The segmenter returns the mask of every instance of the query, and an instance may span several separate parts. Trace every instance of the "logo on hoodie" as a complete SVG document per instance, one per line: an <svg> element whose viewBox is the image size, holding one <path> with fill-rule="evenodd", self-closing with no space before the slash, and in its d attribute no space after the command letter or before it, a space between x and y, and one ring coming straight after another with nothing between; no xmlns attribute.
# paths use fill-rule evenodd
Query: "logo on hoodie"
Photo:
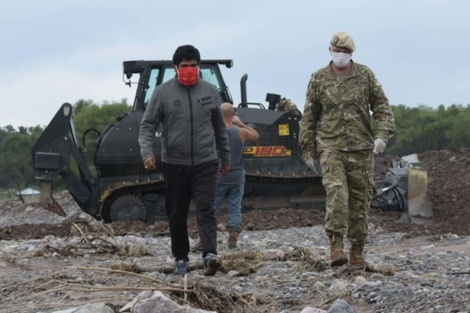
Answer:
<svg viewBox="0 0 470 313"><path fill-rule="evenodd" d="M180 107L181 105L181 101L179 100L174 100L173 105L175 107Z"/></svg>

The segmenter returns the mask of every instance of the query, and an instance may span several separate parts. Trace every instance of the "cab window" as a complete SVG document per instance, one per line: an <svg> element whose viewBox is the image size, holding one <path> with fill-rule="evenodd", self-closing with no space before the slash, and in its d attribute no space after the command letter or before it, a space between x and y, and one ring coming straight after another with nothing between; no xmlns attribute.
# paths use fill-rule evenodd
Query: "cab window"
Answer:
<svg viewBox="0 0 470 313"><path fill-rule="evenodd" d="M160 70L163 70L162 83L166 82L176 76L176 73L173 67L167 67L162 69L160 68L155 68L151 70L147 87L145 91L144 104L144 109L146 108L155 89L157 85L160 74ZM222 100L220 94L220 90L221 90L218 78L215 71L210 67L200 68L200 77L206 81L212 83L217 89L219 93L219 101L221 104Z"/></svg>
<svg viewBox="0 0 470 313"><path fill-rule="evenodd" d="M160 69L158 68L154 68L153 70L152 68L150 75L149 74L149 79L147 87L145 91L144 105L144 109L145 109L150 101L150 99L156 87L158 82L158 78L160 71Z"/></svg>

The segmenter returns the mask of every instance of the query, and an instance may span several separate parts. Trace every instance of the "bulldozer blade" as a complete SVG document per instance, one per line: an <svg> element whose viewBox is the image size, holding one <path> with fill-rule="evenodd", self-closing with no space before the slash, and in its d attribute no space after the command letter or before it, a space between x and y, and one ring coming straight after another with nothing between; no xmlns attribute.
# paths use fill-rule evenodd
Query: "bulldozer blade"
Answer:
<svg viewBox="0 0 470 313"><path fill-rule="evenodd" d="M433 224L434 220L432 206L427 194L428 184L428 175L426 167L424 163L417 162L417 163L408 163L408 207L411 223L416 224Z"/></svg>
<svg viewBox="0 0 470 313"><path fill-rule="evenodd" d="M52 195L52 182L42 181L41 184L40 198L39 201L42 207L47 210L52 212L60 216L65 217L66 215L65 211L61 208L61 207L55 200Z"/></svg>

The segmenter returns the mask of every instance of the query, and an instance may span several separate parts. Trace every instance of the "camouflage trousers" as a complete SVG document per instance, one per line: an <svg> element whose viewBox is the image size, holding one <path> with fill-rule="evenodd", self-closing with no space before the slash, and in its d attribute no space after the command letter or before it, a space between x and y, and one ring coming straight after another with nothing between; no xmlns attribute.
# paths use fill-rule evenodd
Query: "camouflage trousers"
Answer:
<svg viewBox="0 0 470 313"><path fill-rule="evenodd" d="M325 231L330 239L335 235L347 236L351 244L363 247L367 239L368 231L368 217L372 196L376 193L373 178L374 159L372 150L363 150L350 152L346 151L330 150L325 149L320 155L320 161L323 174L322 182L326 190L327 195L326 204Z"/></svg>

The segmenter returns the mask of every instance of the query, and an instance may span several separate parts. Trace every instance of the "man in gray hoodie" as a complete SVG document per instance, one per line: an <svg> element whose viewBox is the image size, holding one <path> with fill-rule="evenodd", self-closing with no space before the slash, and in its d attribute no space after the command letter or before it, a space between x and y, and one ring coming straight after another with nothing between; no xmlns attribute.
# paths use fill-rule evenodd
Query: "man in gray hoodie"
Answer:
<svg viewBox="0 0 470 313"><path fill-rule="evenodd" d="M156 87L144 114L138 139L145 168L152 171L158 166L162 167L165 183L166 208L169 221L172 253L175 259L174 275L185 275L189 268L189 260L188 256L190 249L187 226L188 213L191 197L195 201L199 235L202 244L205 269L204 275L214 275L221 265L217 257L217 222L214 205L217 172L228 172L230 168L230 153L226 129L219 105L219 97L215 86L199 78L200 53L194 46L186 45L177 48L173 56L173 63L177 76ZM152 146L156 132L161 125L162 163L157 165Z"/></svg>

